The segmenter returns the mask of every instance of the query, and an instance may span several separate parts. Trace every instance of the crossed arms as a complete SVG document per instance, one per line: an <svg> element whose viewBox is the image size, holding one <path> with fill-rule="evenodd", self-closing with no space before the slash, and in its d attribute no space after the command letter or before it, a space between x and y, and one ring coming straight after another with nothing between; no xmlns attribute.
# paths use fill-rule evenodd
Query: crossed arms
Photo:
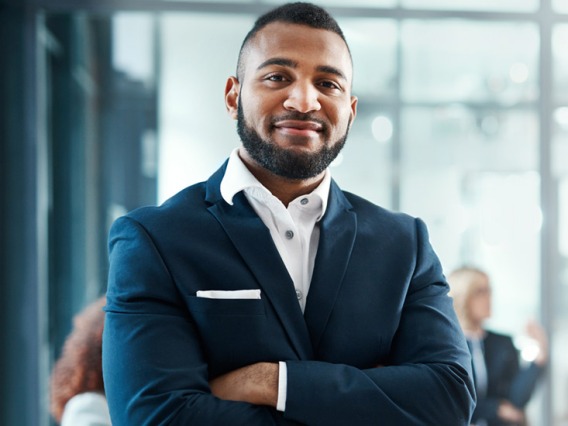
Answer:
<svg viewBox="0 0 568 426"><path fill-rule="evenodd" d="M167 265L162 255L165 245L153 240L146 229L135 221L127 218L118 221L111 232L111 267L103 350L103 364L107 396L114 425L184 425L193 424L216 425L362 425L417 425L430 424L454 426L468 424L475 398L469 369L470 361L464 339L459 331L439 268L431 264L431 252L421 253L397 312L396 329L388 346L388 357L365 367L342 362L340 354L353 338L351 351L357 352L358 340L337 328L333 339L321 344L329 346L328 355L311 359L298 358L278 328L262 328L277 323L266 305L262 323L250 316L223 317L218 311L212 321L220 321L219 330L244 320L249 334L238 338L229 334L212 339L200 322L188 312L187 302L196 303L178 284L180 275L192 280L194 271L176 272L177 266ZM278 387L278 361L286 361L288 390L284 414L275 410ZM374 330L383 326L369 317L368 329ZM221 354L225 364L221 367L211 364ZM215 273L214 268L194 262L209 273ZM214 346L225 348L223 354L211 350ZM212 315L208 308L194 315ZM334 316L329 321L328 329L334 330ZM422 250L431 250L426 242L422 242ZM217 323L205 322L207 327L215 328ZM396 309L385 304L382 310ZM249 341L256 345L245 350ZM419 233L426 233L418 224ZM387 364L379 369L376 364Z"/></svg>

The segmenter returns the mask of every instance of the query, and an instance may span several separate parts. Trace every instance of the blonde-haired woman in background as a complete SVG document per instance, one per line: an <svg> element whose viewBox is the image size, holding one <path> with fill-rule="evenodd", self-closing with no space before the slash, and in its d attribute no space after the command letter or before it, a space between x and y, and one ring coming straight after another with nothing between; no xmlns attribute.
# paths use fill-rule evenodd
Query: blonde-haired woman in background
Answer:
<svg viewBox="0 0 568 426"><path fill-rule="evenodd" d="M477 398L477 404L471 423L480 426L525 425L524 408L530 399L538 380L547 362L548 350L546 334L538 324L530 321L527 326L527 334L539 344L538 356L525 368L520 367L518 352L510 336L493 332L484 328L484 323L491 315L491 289L489 275L480 269L469 267L462 267L449 273L450 294L454 299L454 306L462 328L466 336L472 356Z"/></svg>

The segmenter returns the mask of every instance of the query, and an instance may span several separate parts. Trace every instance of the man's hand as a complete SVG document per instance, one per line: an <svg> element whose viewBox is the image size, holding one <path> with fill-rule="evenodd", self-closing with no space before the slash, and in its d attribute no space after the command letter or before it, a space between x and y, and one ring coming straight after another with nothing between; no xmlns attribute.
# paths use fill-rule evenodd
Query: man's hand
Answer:
<svg viewBox="0 0 568 426"><path fill-rule="evenodd" d="M220 376L210 381L210 387L213 394L218 398L226 400L246 402L257 405L267 405L275 408L277 404L278 392L278 383L279 365L276 363L270 363L262 362L243 367Z"/></svg>

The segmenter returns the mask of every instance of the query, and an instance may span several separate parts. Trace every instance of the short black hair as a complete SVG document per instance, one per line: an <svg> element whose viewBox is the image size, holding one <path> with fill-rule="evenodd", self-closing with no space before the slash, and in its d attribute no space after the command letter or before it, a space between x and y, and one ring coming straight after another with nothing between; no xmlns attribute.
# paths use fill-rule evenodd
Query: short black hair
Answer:
<svg viewBox="0 0 568 426"><path fill-rule="evenodd" d="M262 15L256 20L254 25L245 37L241 46L239 53L237 67L237 76L240 80L243 70L243 53L248 44L258 32L268 25L274 22L282 22L308 26L312 28L328 30L333 32L340 36L345 43L350 54L350 50L344 35L337 21L324 9L311 3L299 2L295 2L282 5Z"/></svg>

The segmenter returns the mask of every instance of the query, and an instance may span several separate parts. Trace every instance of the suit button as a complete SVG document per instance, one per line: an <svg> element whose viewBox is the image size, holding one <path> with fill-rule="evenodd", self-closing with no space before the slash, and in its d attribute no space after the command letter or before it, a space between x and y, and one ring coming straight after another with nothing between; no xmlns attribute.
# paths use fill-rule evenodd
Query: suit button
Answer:
<svg viewBox="0 0 568 426"><path fill-rule="evenodd" d="M307 205L309 202L308 198L302 198L300 201L301 205Z"/></svg>
<svg viewBox="0 0 568 426"><path fill-rule="evenodd" d="M287 230L285 233L285 237L290 240L291 239L294 237L294 232L290 230Z"/></svg>
<svg viewBox="0 0 568 426"><path fill-rule="evenodd" d="M298 301L299 300L301 300L303 296L302 292L298 289L296 289L296 293Z"/></svg>

